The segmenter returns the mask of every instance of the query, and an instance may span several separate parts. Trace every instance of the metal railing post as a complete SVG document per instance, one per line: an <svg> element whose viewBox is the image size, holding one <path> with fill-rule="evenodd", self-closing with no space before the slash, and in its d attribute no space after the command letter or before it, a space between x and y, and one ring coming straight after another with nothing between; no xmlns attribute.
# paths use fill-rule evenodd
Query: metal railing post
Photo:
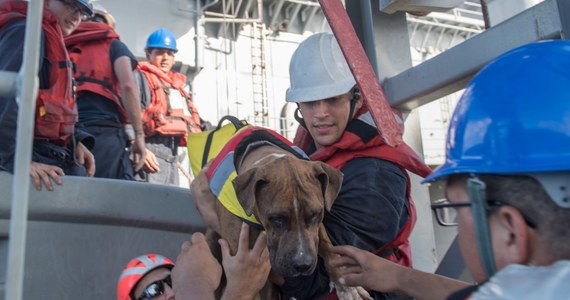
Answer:
<svg viewBox="0 0 570 300"><path fill-rule="evenodd" d="M25 257L30 179L29 172L33 141L35 104L38 86L38 81L37 77L39 64L39 54L42 16L44 0L29 1L26 22L25 44L23 56L23 63L19 73L18 80L17 102L19 106L18 113L14 174L12 188L11 210L10 223L6 290L5 299L16 300L22 300L24 272L24 261Z"/></svg>

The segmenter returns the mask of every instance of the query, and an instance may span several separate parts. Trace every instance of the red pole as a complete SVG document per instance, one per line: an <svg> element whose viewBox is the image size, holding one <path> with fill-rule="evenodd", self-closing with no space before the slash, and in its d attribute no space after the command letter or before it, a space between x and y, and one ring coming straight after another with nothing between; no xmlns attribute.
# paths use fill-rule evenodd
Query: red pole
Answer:
<svg viewBox="0 0 570 300"><path fill-rule="evenodd" d="M364 50L359 40L341 0L319 0L322 9L345 57L360 90L364 97L365 103L371 113L373 119L382 138L387 145L394 147L402 144L402 135L399 127L394 117L393 112L376 77Z"/></svg>

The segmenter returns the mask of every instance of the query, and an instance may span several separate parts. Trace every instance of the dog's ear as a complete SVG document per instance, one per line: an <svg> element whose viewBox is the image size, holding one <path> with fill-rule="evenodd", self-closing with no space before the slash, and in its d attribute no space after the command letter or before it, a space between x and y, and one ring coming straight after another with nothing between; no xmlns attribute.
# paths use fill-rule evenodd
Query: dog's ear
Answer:
<svg viewBox="0 0 570 300"><path fill-rule="evenodd" d="M257 168L252 168L238 175L232 182L237 197L239 202L248 216L252 214L255 206L256 200L256 192L260 186L266 183L263 177L261 170L255 169Z"/></svg>
<svg viewBox="0 0 570 300"><path fill-rule="evenodd" d="M343 176L342 172L322 162L316 162L315 167L317 176L321 184L322 194L323 192L325 203L325 207L327 211L330 211L334 201L339 193L342 183Z"/></svg>

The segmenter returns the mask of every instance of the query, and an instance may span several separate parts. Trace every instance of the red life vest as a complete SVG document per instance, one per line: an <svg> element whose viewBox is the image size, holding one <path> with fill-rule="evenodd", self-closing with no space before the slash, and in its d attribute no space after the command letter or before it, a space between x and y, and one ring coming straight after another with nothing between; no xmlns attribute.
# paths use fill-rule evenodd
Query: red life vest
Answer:
<svg viewBox="0 0 570 300"><path fill-rule="evenodd" d="M172 72L165 73L157 67L147 62L139 62L137 69L145 76L151 92L151 100L149 105L142 111L142 120L146 137L158 134L169 136L182 136L180 145L186 146L187 132L201 132L200 123L200 117L197 110L192 101L191 95L183 89L187 77L180 73ZM185 98L191 116L185 116L183 109L171 109L168 96L170 87L176 89Z"/></svg>
<svg viewBox="0 0 570 300"><path fill-rule="evenodd" d="M76 104L73 96L72 83L72 65L67 53L63 40L63 35L59 26L57 17L44 8L42 23L42 28L45 34L45 56L51 64L51 68L49 76L49 89L39 89L36 103L35 120L35 129L34 138L46 140L64 146L70 141L74 131L76 121L78 117ZM10 23L19 20L26 19L27 3L22 1L9 1L0 4L0 30Z"/></svg>
<svg viewBox="0 0 570 300"><path fill-rule="evenodd" d="M425 165L422 160L409 146L404 143L397 147L391 147L385 144L379 134L367 108L363 107L357 114L358 118L349 123L340 141L330 146L320 148L310 155L311 160L320 160L340 170L350 160L360 157L373 157L392 162L403 169L407 181L406 196L408 200L408 210L409 217L407 222L393 241L386 245L372 252L401 265L411 267L412 261L410 245L408 240L416 221L416 213L414 203L411 196L410 179L405 170L409 171L423 177L427 176L432 170ZM299 126L294 142L306 151L313 140L304 127ZM320 299L338 299L335 292Z"/></svg>
<svg viewBox="0 0 570 300"><path fill-rule="evenodd" d="M82 92L89 91L101 95L114 102L117 106L122 124L128 123L128 116L121 102L121 94L118 80L115 74L111 60L108 58L111 44L113 40L119 40L118 34L114 31L112 27L102 23L87 21L89 22L81 22L77 29L69 36L65 38L65 43L67 47L71 61L75 64L75 75L77 96L80 96Z"/></svg>

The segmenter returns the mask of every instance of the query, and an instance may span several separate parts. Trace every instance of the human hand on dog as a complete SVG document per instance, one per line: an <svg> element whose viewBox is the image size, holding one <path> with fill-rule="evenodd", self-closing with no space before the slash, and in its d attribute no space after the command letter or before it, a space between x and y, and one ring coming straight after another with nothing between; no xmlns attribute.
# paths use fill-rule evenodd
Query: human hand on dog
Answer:
<svg viewBox="0 0 570 300"><path fill-rule="evenodd" d="M173 290L177 299L214 299L214 293L220 283L222 272L221 266L211 253L205 237L202 233L198 232L192 235L192 240L183 243L179 254L176 261L176 264L171 273L173 285Z"/></svg>
<svg viewBox="0 0 570 300"><path fill-rule="evenodd" d="M341 284L349 286L360 285L373 290L386 293L393 293L408 296L417 299L443 299L447 298L449 294L469 286L469 283L445 277L431 273L424 272L400 265L386 259L377 256L370 252L350 246L335 246L332 252L338 256L333 258L330 262L331 266L340 268L340 276L339 280Z"/></svg>
<svg viewBox="0 0 570 300"><path fill-rule="evenodd" d="M351 286L360 285L377 291L391 293L399 293L398 284L397 280L407 268L400 265L379 257L370 252L350 246L337 246L333 248L332 252L336 254L329 262L332 267L338 268L339 276L339 282L344 285Z"/></svg>
<svg viewBox="0 0 570 300"><path fill-rule="evenodd" d="M240 234L238 248L236 255L232 257L228 241L221 239L219 241L222 251L224 271L228 282L222 299L238 299L251 300L264 286L271 268L269 260L269 251L266 245L266 236L265 232L260 233L252 249L249 249L249 226L243 222Z"/></svg>

